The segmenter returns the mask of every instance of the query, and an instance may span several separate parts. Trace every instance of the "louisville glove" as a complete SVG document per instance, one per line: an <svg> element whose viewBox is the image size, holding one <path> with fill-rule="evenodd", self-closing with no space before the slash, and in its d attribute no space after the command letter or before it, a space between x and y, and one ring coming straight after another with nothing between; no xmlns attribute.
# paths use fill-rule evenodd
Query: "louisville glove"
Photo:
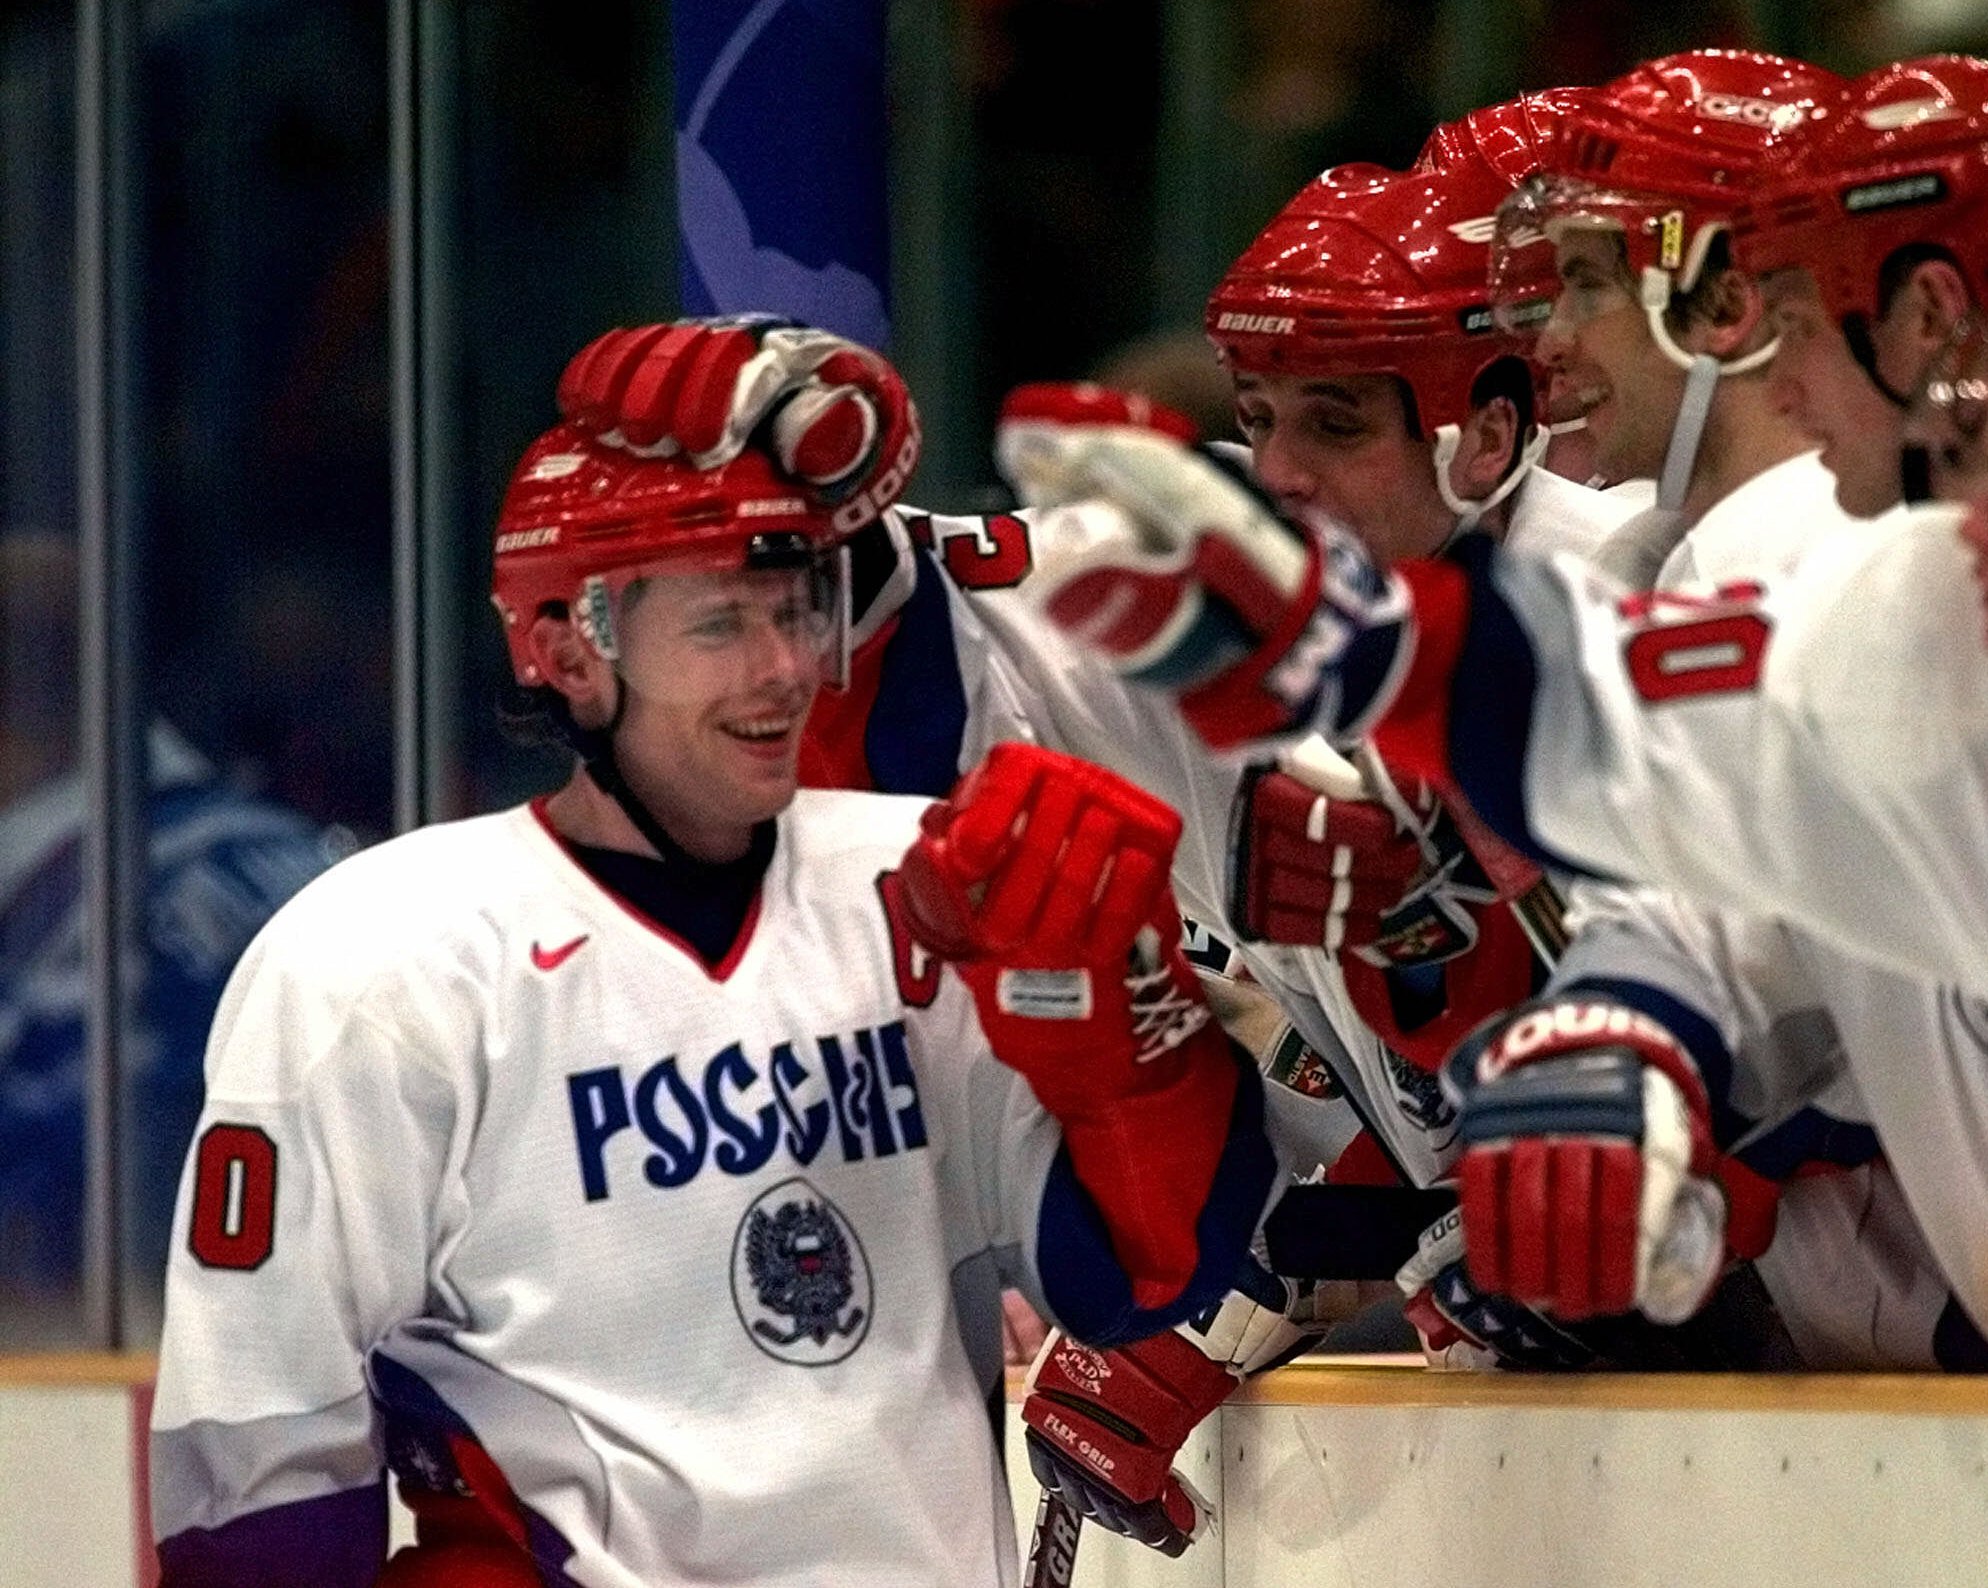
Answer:
<svg viewBox="0 0 1988 1588"><path fill-rule="evenodd" d="M1469 1278L1478 1290L1509 1295L1567 1321L1639 1309L1656 1323L1680 1323L1702 1303L1723 1264L1726 1203L1716 1182L1706 1089L1692 1059L1669 1031L1642 1012L1599 998L1565 994L1526 1005L1462 1045L1442 1070L1443 1089L1456 1106L1462 1154L1456 1172Z"/></svg>
<svg viewBox="0 0 1988 1588"><path fill-rule="evenodd" d="M997 462L1023 502L1036 509L1036 570L1026 588L1049 621L1104 656L1129 679L1176 694L1183 718L1214 748L1318 728L1337 742L1357 737L1384 705L1407 654L1406 589L1378 573L1352 536L1334 527L1293 524L1233 463L1157 429L1111 416L1103 422L1059 387L1021 387L1004 405L997 434Z"/></svg>
<svg viewBox="0 0 1988 1588"><path fill-rule="evenodd" d="M835 509L838 524L853 530L899 496L918 462L920 435L915 407L900 375L879 353L830 333L766 315L687 320L608 331L571 359L557 387L561 415L596 432L604 442L647 456L684 456L699 469L721 465L758 437L781 470L816 504Z"/></svg>
<svg viewBox="0 0 1988 1588"><path fill-rule="evenodd" d="M1198 1268L1197 1225L1225 1145L1240 1069L1179 946L1180 924L1167 876L1181 821L1172 809L1100 767L1033 746L1003 742L960 782L948 800L930 807L898 873L909 931L935 956L951 961L972 995L994 1055L1026 1077L1034 1094L1059 1123L1078 1179L1104 1214L1137 1307L1156 1309L1177 1297Z"/></svg>
<svg viewBox="0 0 1988 1588"><path fill-rule="evenodd" d="M1031 1467L1043 1488L1060 1496L1082 1515L1172 1557L1181 1554L1213 1518L1212 1507L1172 1465L1189 1432L1228 1397L1242 1377L1282 1364L1310 1344L1325 1328L1311 1318L1313 1287L1277 1278L1251 1258L1233 1292L1180 1328L1109 1350L1095 1350L1053 1330L1030 1368L1022 1410Z"/></svg>

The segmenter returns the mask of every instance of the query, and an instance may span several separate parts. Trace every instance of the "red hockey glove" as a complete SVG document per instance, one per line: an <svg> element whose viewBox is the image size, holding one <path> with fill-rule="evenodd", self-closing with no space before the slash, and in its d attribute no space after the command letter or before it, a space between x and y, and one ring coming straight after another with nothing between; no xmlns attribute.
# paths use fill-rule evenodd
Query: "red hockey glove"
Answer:
<svg viewBox="0 0 1988 1588"><path fill-rule="evenodd" d="M1100 1352L1053 1331L1030 1369L1023 1409L1031 1466L1043 1488L1061 1496L1079 1513L1172 1557L1181 1554L1212 1514L1210 1506L1171 1465L1191 1429L1226 1399L1240 1378L1280 1365L1314 1341L1328 1326L1317 1316L1317 1286L1277 1277L1253 1257L1246 1261L1236 1289L1185 1325L1124 1347Z"/></svg>
<svg viewBox="0 0 1988 1588"><path fill-rule="evenodd" d="M1379 969L1440 963L1468 951L1478 937L1478 909L1496 896L1432 794L1425 789L1411 802L1383 774L1370 778L1313 737L1282 758L1279 769L1255 768L1245 775L1232 816L1232 917L1247 937L1350 954Z"/></svg>
<svg viewBox="0 0 1988 1588"><path fill-rule="evenodd" d="M827 332L767 316L740 316L659 324L607 332L572 358L558 385L561 415L600 433L603 440L648 456L684 455L699 468L722 465L759 435L778 466L850 529L874 517L900 495L919 459L920 437L916 411L900 375L881 354Z"/></svg>
<svg viewBox="0 0 1988 1588"><path fill-rule="evenodd" d="M1177 1297L1198 1266L1196 1227L1224 1147L1238 1066L1179 947L1179 920L1166 876L1181 824L1170 808L1101 768L1032 746L1004 743L963 779L949 800L930 808L898 874L910 932L933 954L956 963L995 1055L1024 1075L1043 1106L1058 1119L1078 1179L1104 1216L1137 1306L1156 1309Z"/></svg>
<svg viewBox="0 0 1988 1588"><path fill-rule="evenodd" d="M1170 1556L1179 1556L1206 1525L1211 1506L1171 1465L1192 1428L1229 1396L1239 1379L1173 1330L1109 1351L1095 1350L1053 1330L1029 1370L1022 1410L1030 1465L1042 1487L1063 1497L1079 1513Z"/></svg>
<svg viewBox="0 0 1988 1588"><path fill-rule="evenodd" d="M1401 587L1381 576L1351 536L1329 526L1316 533L1289 521L1235 465L1160 430L1121 420L1067 397L1068 388L1022 387L1003 405L996 452L1005 476L1026 504L1042 509L1034 533L1035 572L1024 588L1049 619L1136 681L1177 695L1183 718L1216 749L1316 727L1335 739L1357 737L1385 703L1407 651L1406 599Z"/></svg>
<svg viewBox="0 0 1988 1588"><path fill-rule="evenodd" d="M1470 1280L1479 1290L1503 1293L1569 1321L1638 1308L1655 1323L1678 1323L1698 1309L1723 1266L1726 1206L1717 1184L1706 1089L1690 1056L1669 1032L1639 1010L1569 993L1523 1007L1489 1031L1465 1043L1443 1069L1443 1087L1458 1107L1458 1138L1464 1149L1456 1171Z"/></svg>

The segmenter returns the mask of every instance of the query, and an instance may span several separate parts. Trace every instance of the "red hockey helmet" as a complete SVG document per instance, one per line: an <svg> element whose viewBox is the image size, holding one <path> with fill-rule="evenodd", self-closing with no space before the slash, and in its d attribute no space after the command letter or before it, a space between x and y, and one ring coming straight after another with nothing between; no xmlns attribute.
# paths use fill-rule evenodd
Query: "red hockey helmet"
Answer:
<svg viewBox="0 0 1988 1588"><path fill-rule="evenodd" d="M1494 292L1502 306L1522 297L1530 285L1530 248L1540 235L1555 239L1566 229L1589 227L1619 233L1632 283L1660 347L1682 366L1691 364L1661 321L1673 294L1696 285L1714 239L1727 229L1741 195L1779 144L1817 117L1826 115L1845 85L1834 73L1797 61L1753 52L1704 49L1642 64L1561 113L1540 155L1541 173L1524 184L1501 208L1492 264Z"/></svg>
<svg viewBox="0 0 1988 1588"><path fill-rule="evenodd" d="M1988 61L1949 55L1887 65L1851 83L1831 116L1804 128L1733 219L1734 249L1740 263L1757 274L1799 266L1813 274L1831 318L1877 317L1880 271L1899 248L1916 243L1935 244L1953 255L1978 303L1988 304Z"/></svg>
<svg viewBox="0 0 1988 1588"><path fill-rule="evenodd" d="M543 434L525 453L510 482L498 519L493 568L493 600L502 619L515 677L526 686L544 682L525 640L532 622L549 603L567 604L605 656L615 657L610 598L640 576L764 567L823 566L842 537L826 507L812 505L753 447L719 467L699 470L681 458L643 458L604 444L581 425L566 422Z"/></svg>
<svg viewBox="0 0 1988 1588"><path fill-rule="evenodd" d="M1547 89L1473 111L1459 119L1439 126L1428 136L1411 169L1422 171L1441 171L1469 161L1489 165L1515 187L1539 169L1539 151L1548 143L1562 114L1599 94L1597 89L1579 87Z"/></svg>
<svg viewBox="0 0 1988 1588"><path fill-rule="evenodd" d="M1230 268L1207 302L1206 329L1228 366L1244 373L1309 375L1391 374L1407 384L1424 435L1464 422L1469 412L1471 388L1486 368L1503 357L1524 357L1525 339L1493 324L1486 288L1487 252L1498 202L1511 190L1511 180L1461 137L1418 169L1400 174L1369 166L1332 169L1300 191Z"/></svg>

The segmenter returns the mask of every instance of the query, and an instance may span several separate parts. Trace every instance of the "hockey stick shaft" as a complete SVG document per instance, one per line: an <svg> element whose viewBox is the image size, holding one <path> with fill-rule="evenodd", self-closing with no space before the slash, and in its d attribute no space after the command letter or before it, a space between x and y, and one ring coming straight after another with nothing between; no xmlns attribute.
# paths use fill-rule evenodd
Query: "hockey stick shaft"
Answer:
<svg viewBox="0 0 1988 1588"><path fill-rule="evenodd" d="M1040 1493L1023 1580L1023 1588L1069 1588L1073 1581L1076 1554L1084 1517L1060 1495L1045 1487Z"/></svg>

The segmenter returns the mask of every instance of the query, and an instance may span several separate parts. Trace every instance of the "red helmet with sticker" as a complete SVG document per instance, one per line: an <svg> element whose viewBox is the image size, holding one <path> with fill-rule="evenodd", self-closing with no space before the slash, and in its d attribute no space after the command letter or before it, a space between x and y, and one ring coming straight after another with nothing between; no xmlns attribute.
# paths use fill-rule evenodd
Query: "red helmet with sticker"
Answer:
<svg viewBox="0 0 1988 1588"><path fill-rule="evenodd" d="M1948 55L1890 64L1850 83L1829 116L1804 127L1733 219L1734 248L1739 263L1758 274L1798 266L1813 274L1832 318L1877 317L1881 268L1896 251L1912 244L1932 244L1953 255L1978 303L1988 303L1988 60Z"/></svg>
<svg viewBox="0 0 1988 1588"><path fill-rule="evenodd" d="M1672 294L1695 286L1714 239L1726 230L1743 193L1776 147L1831 108L1845 84L1835 73L1799 61L1748 51L1704 50L1681 53L1640 65L1561 114L1540 154L1541 170L1502 207L1493 260L1494 289L1502 305L1513 295L1504 284L1513 260L1538 237L1581 225L1619 232L1631 278L1646 309L1661 312Z"/></svg>
<svg viewBox="0 0 1988 1588"><path fill-rule="evenodd" d="M567 422L545 433L528 449L513 475L500 511L494 549L492 598L502 619L515 677L524 685L543 683L525 639L532 622L550 602L579 612L645 574L807 565L833 549L842 537L829 508L812 504L754 447L721 466L699 470L681 458L643 458L601 443L589 429Z"/></svg>
<svg viewBox="0 0 1988 1588"><path fill-rule="evenodd" d="M1515 141L1523 137L1527 116L1516 112L1497 126L1482 124L1497 158L1469 131L1433 136L1417 169L1399 173L1372 166L1337 167L1306 186L1232 265L1208 301L1205 328L1231 369L1250 373L1308 375L1391 374L1406 383L1425 436L1466 420L1472 388L1483 371L1502 358L1525 356L1525 336L1493 324L1487 290L1487 253L1498 203L1511 191Z"/></svg>

